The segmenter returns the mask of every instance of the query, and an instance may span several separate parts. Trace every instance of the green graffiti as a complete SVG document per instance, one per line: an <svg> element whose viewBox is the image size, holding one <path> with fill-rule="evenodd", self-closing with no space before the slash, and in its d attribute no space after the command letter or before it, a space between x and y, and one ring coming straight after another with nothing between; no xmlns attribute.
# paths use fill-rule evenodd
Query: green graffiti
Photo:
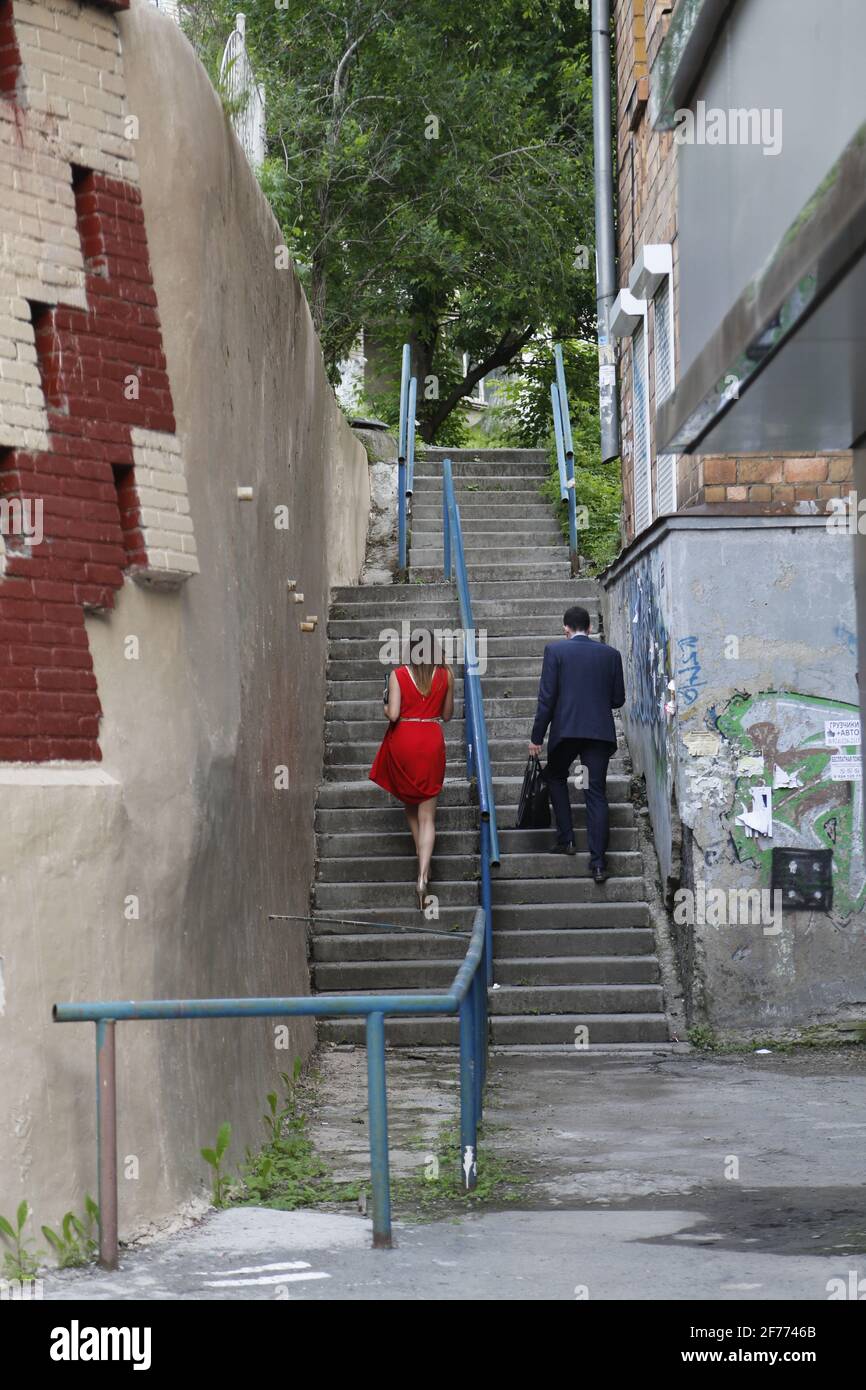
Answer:
<svg viewBox="0 0 866 1390"><path fill-rule="evenodd" d="M828 744L824 727L829 721L859 719L857 706L784 691L734 697L716 723L720 732L733 743L737 757L764 757L764 773L749 772L736 778L729 826L739 860L757 865L769 883L772 847L832 849L833 854L834 914L845 918L861 910L866 902L866 864L864 860L863 807L860 781L834 780L830 759L846 754L859 757L859 744ZM752 807L751 787L772 786L773 837L749 836L736 818Z"/></svg>

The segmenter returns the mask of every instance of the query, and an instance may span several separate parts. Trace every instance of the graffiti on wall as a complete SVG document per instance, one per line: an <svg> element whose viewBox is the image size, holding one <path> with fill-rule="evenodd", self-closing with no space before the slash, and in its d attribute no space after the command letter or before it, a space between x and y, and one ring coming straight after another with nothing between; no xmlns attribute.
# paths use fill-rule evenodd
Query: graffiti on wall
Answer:
<svg viewBox="0 0 866 1390"><path fill-rule="evenodd" d="M680 707L688 709L695 703L700 691L709 683L703 676L699 653L698 637L692 635L677 639L676 691Z"/></svg>
<svg viewBox="0 0 866 1390"><path fill-rule="evenodd" d="M854 775L859 759L859 712L855 705L788 692L766 692L755 695L737 695L717 719L718 730L733 742L739 756L730 817L731 833L739 860L756 864L769 878L772 847L830 849L833 855L834 909L844 919L866 906L866 863L864 859L863 803L860 780L845 780L846 771ZM746 822L754 804L753 790L759 786L772 788L772 836L750 834Z"/></svg>
<svg viewBox="0 0 866 1390"><path fill-rule="evenodd" d="M664 621L658 596L660 586L652 572L650 560L634 565L627 575L628 649L627 654L628 676L628 707L630 718L648 727L657 769L664 769L668 766L667 734L671 713L670 704L672 697L669 686L672 679L670 640Z"/></svg>

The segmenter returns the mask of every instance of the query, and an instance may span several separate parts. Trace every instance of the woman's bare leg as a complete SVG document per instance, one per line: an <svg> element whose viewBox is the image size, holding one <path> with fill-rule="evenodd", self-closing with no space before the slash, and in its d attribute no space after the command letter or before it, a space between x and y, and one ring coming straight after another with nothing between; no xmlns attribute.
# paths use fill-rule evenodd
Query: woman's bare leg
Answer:
<svg viewBox="0 0 866 1390"><path fill-rule="evenodd" d="M415 846L416 854L418 853L419 843L419 828L418 807L414 804L404 803L404 809Z"/></svg>
<svg viewBox="0 0 866 1390"><path fill-rule="evenodd" d="M438 797L434 796L420 803L417 808L419 825L418 843L419 877L426 881L429 875L430 865L436 836L435 816Z"/></svg>

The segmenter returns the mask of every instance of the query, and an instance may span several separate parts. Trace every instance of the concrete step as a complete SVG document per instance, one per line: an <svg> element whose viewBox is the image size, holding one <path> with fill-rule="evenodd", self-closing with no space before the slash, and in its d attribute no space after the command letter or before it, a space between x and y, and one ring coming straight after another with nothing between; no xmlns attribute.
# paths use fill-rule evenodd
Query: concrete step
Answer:
<svg viewBox="0 0 866 1390"><path fill-rule="evenodd" d="M359 857L325 856L318 865L318 883L345 883L352 884L381 883L398 884L414 882L416 874L416 858L409 851L410 839L407 833L407 845L395 854ZM572 857L546 853L536 854L511 853L503 855L499 867L493 871L498 882L515 879L546 883L550 880L589 874L589 854L580 851ZM479 874L477 857L472 847L466 845L463 853L451 854L435 851L432 863L434 882L477 879ZM611 876L636 877L641 869L641 856L636 852L610 850L606 862Z"/></svg>
<svg viewBox="0 0 866 1390"><path fill-rule="evenodd" d="M498 1014L491 1018L491 1041L494 1046L575 1044L578 1029L587 1029L589 1046L603 1044L665 1042L669 1040L669 1030L665 1015L661 1012L629 1013L596 1014L504 1015Z"/></svg>
<svg viewBox="0 0 866 1390"><path fill-rule="evenodd" d="M484 700L484 710L491 755L515 757L522 754L524 762L528 753L528 737L537 706L536 699L521 697L516 699ZM326 707L326 740L331 744L357 744L379 742L387 726L383 713L382 695L384 686L383 679L377 697L372 700L329 703ZM463 715L463 700L457 698L453 717L441 726L448 747L461 745L464 738Z"/></svg>
<svg viewBox="0 0 866 1390"><path fill-rule="evenodd" d="M475 538L465 544L464 549L467 571L477 564L482 566L498 563L507 566L553 564L563 553L567 559L567 551L565 543L554 538L535 543L509 531L496 539L491 535L488 543ZM412 569L439 566L443 561L442 547L428 548L413 543L410 550L410 565Z"/></svg>
<svg viewBox="0 0 866 1390"><path fill-rule="evenodd" d="M321 810L337 807L359 807L382 806L386 793L372 782L336 781L324 781L319 790L318 805ZM471 803L470 786L466 780L455 775L446 776L446 781L439 798L437 813L444 806L465 806ZM399 807L395 799L392 804Z"/></svg>
<svg viewBox="0 0 866 1390"><path fill-rule="evenodd" d="M404 881L386 882L377 879L371 882L327 882L317 879L314 890L314 906L322 911L332 912L336 910L338 916L355 917L359 908L367 907L377 909L385 920L390 920L393 908L410 907L415 903L414 890L414 877L410 875ZM474 909L478 901L478 885L475 879L455 880L447 883L434 878L429 890L437 896L441 907L461 907ZM425 924L416 904L414 908L416 925Z"/></svg>
<svg viewBox="0 0 866 1390"><path fill-rule="evenodd" d="M566 579L571 573L566 551L566 559L559 563L506 563L495 565L467 561L467 571L473 593L478 581L491 580L511 580L520 582L540 580L560 581ZM410 582L424 583L441 577L441 566L425 566L411 560L409 572Z"/></svg>
<svg viewBox="0 0 866 1390"><path fill-rule="evenodd" d="M331 807L352 807L382 805L387 793L375 784L364 779L358 780L357 766L342 779L335 775L322 783L319 796L319 806L323 809ZM516 814L522 778L493 776L494 797L498 821L503 828L511 828L510 817ZM438 798L437 817L443 806L469 803L470 789L465 777L459 775L460 764L456 758L446 772L446 780ZM631 778L613 772L607 779L608 802L627 802ZM585 805L584 791L574 786L574 778L569 780L569 797L572 808Z"/></svg>
<svg viewBox="0 0 866 1390"><path fill-rule="evenodd" d="M455 593L453 584L443 583L426 583L422 585L403 584L359 586L339 586L332 590L332 602L337 604L352 601L376 603L380 601L405 597L407 603L432 601ZM555 597L569 601L582 602L588 598L599 598L599 584L594 580L568 577L563 583L553 586L546 583L535 583L534 587L520 586L519 595L523 597ZM472 600L515 597L515 585L507 581L493 580L480 582L472 587Z"/></svg>
<svg viewBox="0 0 866 1390"><path fill-rule="evenodd" d="M526 904L498 905L494 911L494 944L501 933L519 933L543 930L579 936L587 930L648 928L649 916L646 902L606 901L599 895L596 901L549 904L541 908ZM418 929L432 927L447 932L464 933L464 950L470 934L477 901L460 905L440 904L438 918L431 920L422 917L416 905L408 902L405 887L401 885L402 899L400 904L387 907L360 903L347 911L321 907L312 909L312 930L316 936L382 932L384 927L401 928L400 934L411 934L421 953L425 940L434 938L430 932Z"/></svg>
<svg viewBox="0 0 866 1390"><path fill-rule="evenodd" d="M510 677L506 676L492 677L486 671L482 678L482 684L485 706L497 699L518 700L527 699L534 703L538 691L539 675L531 675ZM381 665L376 675L368 678L344 681L328 680L326 700L333 703L348 701L372 701L374 705L381 702L384 685L384 670ZM462 675L458 673L456 684L457 699L461 700Z"/></svg>
<svg viewBox="0 0 866 1390"><path fill-rule="evenodd" d="M578 1028L587 1030L589 1045L651 1043L664 1043L670 1040L667 1020L662 1013L606 1014L524 1015L507 1016L495 1015L491 1018L491 1042L493 1046L574 1046ZM455 1018L407 1018L401 1020L385 1019L386 1042L397 1047L446 1046L456 1047L459 1040L459 1027ZM339 1043L364 1044L365 1024L362 1020L333 1019L319 1021L318 1034L321 1041Z"/></svg>
<svg viewBox="0 0 866 1390"><path fill-rule="evenodd" d="M402 827L375 833L368 830L317 833L317 851L320 858L353 859L357 858L386 859L390 856L414 855L414 845L404 819ZM502 830L499 834L501 851L504 855L545 853L555 836L551 830ZM476 816L476 825L465 829L447 829L437 824L435 851L436 857L478 853L479 833ZM635 852L637 845L637 831L633 828L614 826L610 832L610 852ZM587 838L585 829L577 829L575 833L578 850L587 850Z"/></svg>
<svg viewBox="0 0 866 1390"><path fill-rule="evenodd" d="M563 879L493 879L492 898L494 906L532 906L540 918L547 920L550 907L557 904L574 908L586 903L611 902L639 902L643 894L642 878L611 876L604 885L596 885L592 879L575 874ZM355 917L359 908L375 908L382 914L382 920L390 920L394 907L411 907L413 902L414 878L410 874L402 881L347 881L327 882L317 879L314 891L314 905L317 909L343 917ZM434 877L429 889L438 899L440 907L464 907L478 905L478 880L471 878L444 881L436 875L437 867L434 860Z"/></svg>
<svg viewBox="0 0 866 1390"><path fill-rule="evenodd" d="M501 1012L536 1012L538 998L548 1002L562 1000L572 1007L589 1009L597 999L603 999L608 1012L631 1012L648 1002L647 1012L652 1010L658 989L659 967L655 957L600 956L584 959L572 956L530 962L525 959L496 962L495 981L501 988L491 994L491 1001L518 1002L515 1008L502 1007ZM463 960L454 950L455 943L444 942L453 946L450 957L402 959L380 958L317 962L314 966L314 987L317 992L420 990L435 992L448 990ZM520 1007L523 994L529 995L528 1008Z"/></svg>
<svg viewBox="0 0 866 1390"><path fill-rule="evenodd" d="M499 530L513 522L539 524L552 523L561 531L560 524L550 504L540 492L536 498L531 494L521 495L521 500L509 502L475 500L480 494L465 494L458 505L464 533L477 530ZM410 515L410 524L412 528L432 529L441 531L443 523L441 500L435 502L426 496L414 499Z"/></svg>
<svg viewBox="0 0 866 1390"><path fill-rule="evenodd" d="M561 631L542 630L538 632L487 637L485 654L487 669L492 675L500 674L492 664L496 658L518 658L518 664L511 670L519 670L519 662L523 661L523 674L540 673L544 649L547 644L561 636ZM331 640L328 675L336 679L343 673L332 674L330 663L340 661L366 661L382 670L383 681L385 672L392 664L390 660L381 661L383 640L376 637L344 637ZM365 671L363 675L371 675L372 671ZM531 662L536 663L531 668L527 665Z"/></svg>
<svg viewBox="0 0 866 1390"><path fill-rule="evenodd" d="M489 1007L491 1015L506 1015L586 1013L590 1014L651 1013L662 1007L662 991L659 985L584 984L511 985L501 984L500 988L489 992Z"/></svg>
<svg viewBox="0 0 866 1390"><path fill-rule="evenodd" d="M503 987L508 985L524 988L543 986L579 986L598 985L613 988L624 986L657 986L660 978L659 963L654 953L631 957L626 955L579 957L571 954L560 957L546 956L530 962L525 958L494 958L494 981Z"/></svg>
<svg viewBox="0 0 866 1390"><path fill-rule="evenodd" d="M505 814L511 807L516 811L522 786L522 777L499 777L494 774L493 781L494 796L498 817L500 810ZM628 774L612 771L607 777L607 794L609 802L617 801L624 802L629 800L631 778ZM584 804L585 800L583 790L574 786L574 777L569 779L569 797L572 807Z"/></svg>
<svg viewBox="0 0 866 1390"><path fill-rule="evenodd" d="M316 935L312 943L312 958L315 963L340 964L354 962L410 962L414 965L431 961L462 962L466 947L465 939L461 936L411 935L407 933L371 933Z"/></svg>
<svg viewBox="0 0 866 1390"><path fill-rule="evenodd" d="M379 659L379 650L374 642L370 642L368 647L361 649L360 644L344 645L341 641L339 657L332 657L327 663L327 676L329 680L360 679L378 681L380 692L384 686L384 680L388 665ZM538 653L525 655L502 655L497 651L490 651L491 641L499 642L506 639L492 639L487 643L486 670L482 677L482 687L486 690L488 680L508 680L519 677L533 681L536 691L541 669L544 644L551 639L549 634L538 639ZM462 667L455 663L455 676L462 682Z"/></svg>
<svg viewBox="0 0 866 1390"><path fill-rule="evenodd" d="M642 901L645 891L642 877L612 875L603 885L598 885L588 876L588 861L586 868L560 877L538 877L526 878L501 875L501 865L492 882L492 900L494 907L521 904L534 907L541 917L545 917L549 908L555 904L577 906L589 902ZM549 861L554 865L580 863L580 855L572 857L552 855Z"/></svg>
<svg viewBox="0 0 866 1390"><path fill-rule="evenodd" d="M394 801L389 804L377 797L376 804L337 808L317 807L315 825L317 832L324 834L342 834L367 833L372 838L391 833L405 834L407 825L402 807ZM437 842L441 834L478 834L478 808L474 805L443 805L440 800L437 810ZM511 807L496 806L500 840L504 848L513 843L525 842L532 849L544 848L553 838L553 830L513 830L509 823L516 816L516 805ZM609 803L611 834L623 827L633 834L634 808L630 802ZM583 834L586 821L585 806L572 806L572 815L577 834ZM617 847L634 848L632 842Z"/></svg>
<svg viewBox="0 0 866 1390"><path fill-rule="evenodd" d="M547 475L546 471L537 467L512 471L498 478L477 469L463 471L455 480L455 494L458 505L466 498L487 497L510 500L513 495L527 493L544 497L540 490ZM442 480L431 476L415 476L413 497L429 500L442 498Z"/></svg>
<svg viewBox="0 0 866 1390"><path fill-rule="evenodd" d="M654 931L648 927L615 927L609 928L589 928L549 929L515 931L495 929L494 934L494 974L498 972L500 959L513 962L523 959L536 960L549 957L561 959L567 956L578 956L583 962L590 956L598 955L608 958L622 955L627 957L646 956L656 961Z"/></svg>
<svg viewBox="0 0 866 1390"><path fill-rule="evenodd" d="M525 546L537 544L563 544L563 533L554 520L539 519L534 522L524 515L519 525L511 519L486 518L494 524L486 525L465 522L463 526L464 545L466 552L485 546L495 547L501 545L503 538L509 537ZM417 519L413 519L411 531L411 548L431 548L441 552L443 548L443 538L442 525L431 522L422 525Z"/></svg>
<svg viewBox="0 0 866 1390"><path fill-rule="evenodd" d="M547 478L550 470L548 460L519 459L493 463L480 459L452 459L452 477L456 485L466 477L489 478L490 483L505 482L514 477L528 477ZM414 484L423 481L433 481L442 487L442 466L423 459L417 459L414 471Z"/></svg>
<svg viewBox="0 0 866 1390"><path fill-rule="evenodd" d="M495 932L494 953L496 978L500 979L500 964L524 968L538 956L539 960L559 962L577 958L582 965L588 965L596 958L606 961L650 961L649 969L658 970L652 929L647 928L616 928L559 931ZM374 961L462 960L465 948L464 937L455 935L413 934L397 932L352 932L348 930L343 934L316 934L312 943L312 957L316 962ZM649 982L657 981L657 974L653 974Z"/></svg>
<svg viewBox="0 0 866 1390"><path fill-rule="evenodd" d="M428 445L423 445L423 450L416 460L416 466L423 464L440 464L444 458L450 458L453 466L466 461L478 460L488 463L516 464L522 462L538 463L547 461L548 453L544 447L526 448L514 448L507 446L480 449L476 448L452 448L448 446Z"/></svg>
<svg viewBox="0 0 866 1390"><path fill-rule="evenodd" d="M443 656L452 662L463 655L463 628L457 613L429 615L423 612L399 619L395 614L372 613L362 617L332 618L327 625L328 637L336 642L374 640L380 648L386 643L393 643L394 635L400 644L410 637L412 629L417 626L432 630L443 629L450 637L450 648L443 647ZM546 614L538 611L513 615L489 610L485 613L473 611L475 633L486 637L487 641L512 636L521 640L526 634L541 633L549 642L563 638L562 618L563 612L558 605L551 605ZM483 658L484 650L479 641L479 657ZM394 664L389 655L386 665Z"/></svg>
<svg viewBox="0 0 866 1390"><path fill-rule="evenodd" d="M456 1047L459 1041L459 1026L456 1018L434 1018L413 1017L398 1019L385 1017L385 1040L389 1046L434 1047ZM320 1042L362 1045L366 1038L366 1027L364 1021L345 1018L317 1020L317 1035Z"/></svg>

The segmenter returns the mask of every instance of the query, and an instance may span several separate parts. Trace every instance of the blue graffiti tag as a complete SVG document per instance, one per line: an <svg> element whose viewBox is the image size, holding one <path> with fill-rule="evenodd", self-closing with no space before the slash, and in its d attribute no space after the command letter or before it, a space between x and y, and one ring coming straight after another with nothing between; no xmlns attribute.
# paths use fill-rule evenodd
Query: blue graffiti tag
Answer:
<svg viewBox="0 0 866 1390"><path fill-rule="evenodd" d="M700 690L709 683L705 680L700 679L701 669L698 653L698 640L695 635L677 639L679 665L676 672L677 680L677 693L682 699L683 705L688 708L694 704ZM680 684L680 677L687 678Z"/></svg>

